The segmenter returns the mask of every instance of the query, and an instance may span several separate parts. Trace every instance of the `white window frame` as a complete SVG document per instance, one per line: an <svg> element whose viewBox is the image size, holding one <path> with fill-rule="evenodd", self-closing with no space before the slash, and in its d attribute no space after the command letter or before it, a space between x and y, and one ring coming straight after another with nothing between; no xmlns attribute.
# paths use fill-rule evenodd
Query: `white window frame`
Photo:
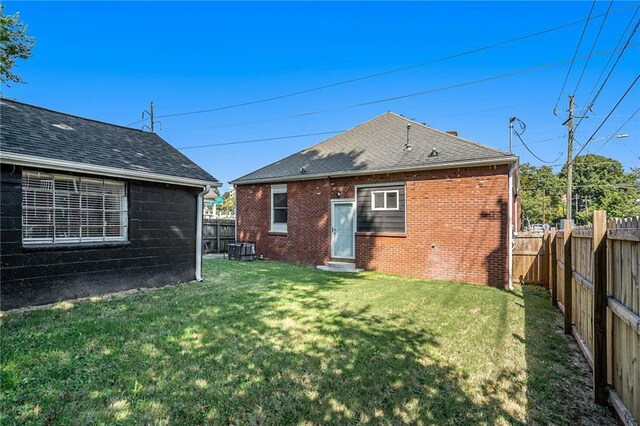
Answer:
<svg viewBox="0 0 640 426"><path fill-rule="evenodd" d="M270 221L270 231L272 232L285 233L289 231L287 225L289 217L288 216L288 201L287 184L279 184L275 185L271 185L271 193L270 200L271 198ZM287 223L274 223L275 216L274 211L274 195L282 193L287 194L287 208L286 206L287 214Z"/></svg>
<svg viewBox="0 0 640 426"><path fill-rule="evenodd" d="M396 211L400 210L399 190L376 190L371 192L371 211ZM395 193L397 202L395 208L387 207L387 199L389 193ZM375 207L375 194L382 194L383 194L384 203L384 207Z"/></svg>
<svg viewBox="0 0 640 426"><path fill-rule="evenodd" d="M91 178L27 170L23 170L23 176L22 191L23 195L22 212L22 241L24 245L48 245L74 243L117 242L128 240L128 209L127 186L124 181L109 179ZM45 207L35 205L27 205L24 198L25 190L25 178L31 175L39 176L43 175L48 178L48 185L32 189L39 194L51 194L51 206ZM26 221L28 213L33 211L49 211L51 216L51 225L43 225L53 227L52 237L27 237L29 227L38 225L31 225ZM56 210L77 211L79 217L78 232L78 237L56 236ZM106 209L105 200L107 196L113 196L104 189L105 184L122 186L122 193L119 202L120 209ZM62 207L56 207L56 195L69 195L73 193L80 197L78 208ZM120 236L106 236L106 230L108 226L106 218L107 213L119 214ZM82 217L84 212L102 211L102 225L83 225ZM102 195L102 206L99 210L82 206L82 194L97 196ZM102 192L90 191L82 191L82 181L94 183L101 182L102 186ZM96 227L102 227L102 236L83 236L83 230L85 226ZM64 181L69 182L71 179L74 183L74 190L70 192L66 190L56 190L56 181Z"/></svg>

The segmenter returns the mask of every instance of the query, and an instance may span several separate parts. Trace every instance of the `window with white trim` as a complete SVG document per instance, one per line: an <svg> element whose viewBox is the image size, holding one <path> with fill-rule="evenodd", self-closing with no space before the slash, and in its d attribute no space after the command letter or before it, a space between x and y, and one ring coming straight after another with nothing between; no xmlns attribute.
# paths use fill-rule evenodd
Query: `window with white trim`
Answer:
<svg viewBox="0 0 640 426"><path fill-rule="evenodd" d="M399 210L399 190L382 190L378 191L371 191L371 210Z"/></svg>
<svg viewBox="0 0 640 426"><path fill-rule="evenodd" d="M119 181L62 175L26 170L22 174L22 239L25 244L71 243L115 241L126 241L128 218L126 188L124 181Z"/></svg>
<svg viewBox="0 0 640 426"><path fill-rule="evenodd" d="M288 207L287 190L287 184L283 184L279 185L271 185L271 232L287 232Z"/></svg>

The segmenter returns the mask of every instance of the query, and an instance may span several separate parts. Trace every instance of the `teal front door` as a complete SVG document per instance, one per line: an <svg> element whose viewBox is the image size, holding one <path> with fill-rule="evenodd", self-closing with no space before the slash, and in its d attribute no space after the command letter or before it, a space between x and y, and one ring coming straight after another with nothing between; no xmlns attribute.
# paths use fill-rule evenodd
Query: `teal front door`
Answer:
<svg viewBox="0 0 640 426"><path fill-rule="evenodd" d="M355 213L354 202L350 201L334 201L332 204L332 251L331 255L335 258L344 258L351 259L355 258L355 242L354 238L355 224Z"/></svg>

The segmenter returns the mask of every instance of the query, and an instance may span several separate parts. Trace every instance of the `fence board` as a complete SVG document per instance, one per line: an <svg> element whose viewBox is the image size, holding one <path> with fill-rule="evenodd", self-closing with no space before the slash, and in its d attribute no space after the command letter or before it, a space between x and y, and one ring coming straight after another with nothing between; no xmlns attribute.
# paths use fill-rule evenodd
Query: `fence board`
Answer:
<svg viewBox="0 0 640 426"><path fill-rule="evenodd" d="M640 421L640 290L638 276L640 268L639 250L640 240L632 237L640 234L640 229L637 218L623 219L616 219L609 221L607 234L608 242L609 268L608 279L609 297L608 301L610 325L609 329L611 334L609 344L610 351L608 363L609 380L620 402L625 405L629 415L634 417L636 422ZM624 419L625 413L618 410L620 415Z"/></svg>
<svg viewBox="0 0 640 426"><path fill-rule="evenodd" d="M233 220L215 219L217 220L208 220L203 223L203 251L206 253L214 253L227 252L229 243L233 243L235 240L235 221ZM219 230L220 235L217 234Z"/></svg>
<svg viewBox="0 0 640 426"><path fill-rule="evenodd" d="M547 285L547 279L548 273L545 267L545 257L547 253L544 234L540 233L521 232L517 234L514 243L512 281L524 284L536 284Z"/></svg>

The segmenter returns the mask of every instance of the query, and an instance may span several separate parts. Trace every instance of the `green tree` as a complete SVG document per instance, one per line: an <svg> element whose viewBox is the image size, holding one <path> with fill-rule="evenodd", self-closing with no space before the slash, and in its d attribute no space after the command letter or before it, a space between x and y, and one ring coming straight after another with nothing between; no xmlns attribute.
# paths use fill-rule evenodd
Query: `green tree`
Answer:
<svg viewBox="0 0 640 426"><path fill-rule="evenodd" d="M564 214L563 197L564 184L558 175L554 174L553 169L548 166L536 167L528 163L524 163L520 165L520 185L519 198L522 210L522 218L524 223L543 223L543 207L544 205L545 223L555 223L563 217Z"/></svg>
<svg viewBox="0 0 640 426"><path fill-rule="evenodd" d="M27 59L31 57L31 50L36 40L27 34L27 27L19 18L19 12L12 15L6 15L4 12L4 5L0 5L0 82L4 84L11 82L19 83L24 81L19 76L11 72L17 59Z"/></svg>
<svg viewBox="0 0 640 426"><path fill-rule="evenodd" d="M640 174L636 168L627 173L620 162L610 158L592 154L576 157L574 164L573 182L574 188L574 196L578 201L578 208L575 212L576 223L589 223L589 217L594 209L607 210L607 217L626 217L640 215ZM566 179L566 165L559 174L562 179Z"/></svg>
<svg viewBox="0 0 640 426"><path fill-rule="evenodd" d="M236 200L235 193L233 194L227 191L222 195L223 197L223 202L220 208L221 211L225 211L231 213L235 212L235 204Z"/></svg>

